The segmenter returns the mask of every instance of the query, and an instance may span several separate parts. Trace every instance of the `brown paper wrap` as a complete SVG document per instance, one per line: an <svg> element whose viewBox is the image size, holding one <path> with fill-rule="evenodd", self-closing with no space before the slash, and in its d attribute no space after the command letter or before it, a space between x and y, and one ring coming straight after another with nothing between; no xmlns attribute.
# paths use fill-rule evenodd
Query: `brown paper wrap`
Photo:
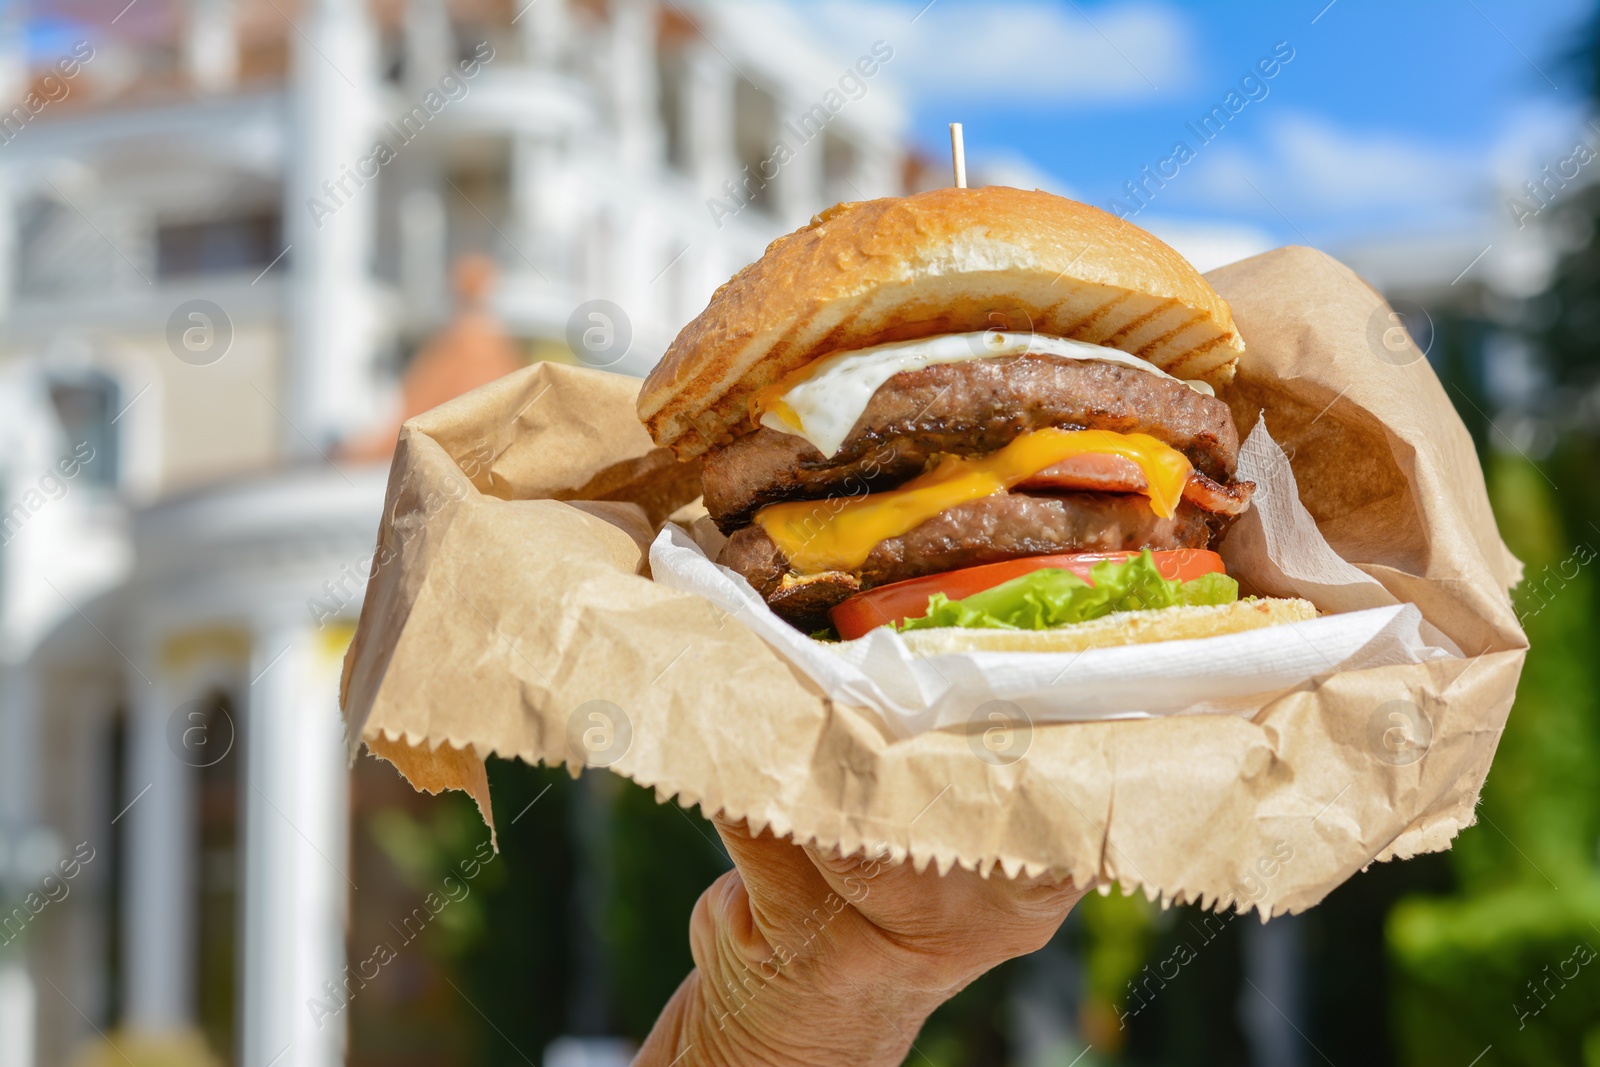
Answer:
<svg viewBox="0 0 1600 1067"><path fill-rule="evenodd" d="M1379 295L1322 253L1291 247L1220 269L1209 278L1231 305L1248 347L1227 398L1243 431L1261 414L1291 458L1304 502L1332 547L1453 639L1467 657L1328 675L1274 700L1253 719L1208 715L1036 726L1024 759L1002 767L976 757L965 733L946 729L892 742L870 714L826 700L749 630L705 601L649 581L647 548L664 517L695 499L698 473L655 449L633 414L636 380L548 363L530 367L408 422L395 455L372 579L341 687L352 739L393 762L419 789L468 789L489 817L483 757L582 765L586 701L607 700L623 711L605 760L611 769L672 799L846 851L886 848L917 863L1110 880L1160 898L1277 912L1304 910L1369 862L1447 848L1472 813L1512 699L1527 645L1506 593L1521 571L1498 537L1472 443L1427 362L1396 333ZM1382 742L1396 700L1422 710L1410 731L1426 746L1398 756ZM1336 589L1318 607L1340 611Z"/></svg>

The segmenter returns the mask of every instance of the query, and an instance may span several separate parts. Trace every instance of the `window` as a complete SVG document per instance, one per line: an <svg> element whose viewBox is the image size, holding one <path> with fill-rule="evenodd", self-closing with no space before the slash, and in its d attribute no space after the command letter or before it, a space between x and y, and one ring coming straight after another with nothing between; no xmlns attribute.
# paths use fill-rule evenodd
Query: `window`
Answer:
<svg viewBox="0 0 1600 1067"><path fill-rule="evenodd" d="M687 63L681 50L663 51L658 57L658 102L664 135L665 159L670 168L686 174L690 168L690 155L684 118L686 105L684 94Z"/></svg>
<svg viewBox="0 0 1600 1067"><path fill-rule="evenodd" d="M777 138L778 122L776 101L771 94L741 79L735 86L735 146L740 167L748 169L733 177L736 184L747 191L751 204L760 210L771 212L775 204L774 187L770 179L774 172L771 160Z"/></svg>
<svg viewBox="0 0 1600 1067"><path fill-rule="evenodd" d="M117 484L120 464L116 420L120 413L121 390L115 380L102 372L93 370L68 378L58 378L50 383L50 393L63 433L63 458L72 458L83 465L77 479L84 484L113 487Z"/></svg>
<svg viewBox="0 0 1600 1067"><path fill-rule="evenodd" d="M445 171L448 183L441 188L446 213L447 251L450 263L463 254L490 252L497 261L513 270L527 268L526 255L538 256L537 249L523 241L513 242L514 227L511 217L511 146L505 138L455 139Z"/></svg>
<svg viewBox="0 0 1600 1067"><path fill-rule="evenodd" d="M264 209L255 213L205 221L161 224L157 230L157 275L164 279L260 270L270 264L283 248L280 243L281 219L276 209Z"/></svg>
<svg viewBox="0 0 1600 1067"><path fill-rule="evenodd" d="M398 86L402 85L406 72L405 38L401 33L390 33L382 36L378 43L378 65L383 79L390 84Z"/></svg>

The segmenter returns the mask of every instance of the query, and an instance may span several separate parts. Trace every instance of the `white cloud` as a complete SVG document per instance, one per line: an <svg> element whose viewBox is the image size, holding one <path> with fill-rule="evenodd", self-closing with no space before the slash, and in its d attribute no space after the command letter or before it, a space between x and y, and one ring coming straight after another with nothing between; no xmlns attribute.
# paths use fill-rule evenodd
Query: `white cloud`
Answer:
<svg viewBox="0 0 1600 1067"><path fill-rule="evenodd" d="M914 95L923 101L1026 102L1078 102L1144 97L1188 84L1197 67L1195 38L1182 14L1159 3L1132 2L1086 11L1079 6L1024 0L938 0L924 9L926 0L822 0L813 4L792 0L795 13L831 39L887 41L895 49L894 76Z"/></svg>
<svg viewBox="0 0 1600 1067"><path fill-rule="evenodd" d="M1481 183L1481 173L1473 155L1420 143L1415 139L1380 133L1347 133L1317 120L1288 118L1277 124L1278 151L1286 164L1290 180L1297 182L1305 195L1333 208L1372 206L1393 202L1395 198L1419 200L1459 197Z"/></svg>
<svg viewBox="0 0 1600 1067"><path fill-rule="evenodd" d="M1475 247L1503 238L1513 219L1507 198L1521 195L1525 181L1544 182L1560 196L1568 189L1544 171L1570 167L1576 143L1600 149L1600 125L1590 126L1581 107L1542 104L1509 110L1479 140L1450 142L1386 131L1352 130L1318 116L1293 111L1264 115L1256 144L1231 141L1233 130L1202 150L1183 178L1160 193L1163 200L1176 206L1242 211L1271 219L1281 212L1289 230L1307 228L1322 232L1327 225L1353 239L1384 233L1452 233ZM1600 181L1600 163L1589 163L1576 182Z"/></svg>
<svg viewBox="0 0 1600 1067"><path fill-rule="evenodd" d="M1059 177L1040 168L1034 161L1019 153L1002 150L986 154L982 160L969 160L969 179L974 187L992 185L1028 190L1039 189L1071 198L1080 198L1080 194Z"/></svg>
<svg viewBox="0 0 1600 1067"><path fill-rule="evenodd" d="M1544 287L1553 254L1547 234L1517 228L1507 198L1520 195L1523 181L1540 181L1544 169L1569 165L1577 142L1600 148L1600 126L1589 126L1582 108L1542 104L1508 110L1475 142L1448 142L1381 131L1350 130L1321 117L1291 111L1263 117L1258 146L1219 141L1203 149L1183 179L1162 190L1163 206L1247 214L1275 228L1280 237L1329 245L1378 286L1448 285L1467 266L1483 259L1477 270L1502 292L1525 295ZM1600 163L1590 163L1576 182L1600 181ZM1556 196L1567 195L1568 187L1551 180Z"/></svg>
<svg viewBox="0 0 1600 1067"><path fill-rule="evenodd" d="M1534 100L1525 102L1510 110L1502 119L1502 129L1488 153L1488 161L1496 184L1506 190L1518 189L1524 181L1539 179L1541 168L1548 165L1553 167L1572 153L1573 146L1580 141L1593 146L1600 137L1600 131L1589 125L1588 109L1580 102Z"/></svg>
<svg viewBox="0 0 1600 1067"><path fill-rule="evenodd" d="M1202 273L1272 249L1277 243L1264 229L1247 224L1222 221L1204 221L1140 215L1135 222L1174 248Z"/></svg>
<svg viewBox="0 0 1600 1067"><path fill-rule="evenodd" d="M1292 221L1299 212L1324 215L1330 212L1401 208L1408 205L1458 208L1480 197L1487 181L1481 156L1395 134L1344 130L1321 118L1304 114L1281 114L1263 117L1266 133L1264 150L1249 149L1225 143L1230 131L1225 131L1221 142L1202 148L1194 165L1193 182L1183 182L1181 198L1225 207L1260 209L1263 195Z"/></svg>

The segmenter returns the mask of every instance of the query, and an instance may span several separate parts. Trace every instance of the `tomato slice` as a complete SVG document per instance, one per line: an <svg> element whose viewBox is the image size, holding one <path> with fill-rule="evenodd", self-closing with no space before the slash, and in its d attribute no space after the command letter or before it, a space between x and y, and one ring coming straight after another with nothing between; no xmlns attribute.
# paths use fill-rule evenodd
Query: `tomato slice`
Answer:
<svg viewBox="0 0 1600 1067"><path fill-rule="evenodd" d="M1131 551L1109 551L1033 556L928 575L880 586L853 596L832 608L829 615L842 640L852 640L881 625L894 624L926 615L930 597L938 592L955 601L1042 568L1066 569L1089 582L1092 566L1103 561L1123 562L1139 554ZM1225 573L1220 555L1209 550L1183 549L1151 552L1159 573L1168 580L1189 581L1209 573Z"/></svg>

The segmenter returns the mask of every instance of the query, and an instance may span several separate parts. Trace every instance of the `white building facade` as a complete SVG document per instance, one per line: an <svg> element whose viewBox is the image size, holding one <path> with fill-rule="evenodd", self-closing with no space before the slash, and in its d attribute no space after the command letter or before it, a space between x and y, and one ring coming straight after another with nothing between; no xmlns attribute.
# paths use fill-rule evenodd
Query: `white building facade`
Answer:
<svg viewBox="0 0 1600 1067"><path fill-rule="evenodd" d="M305 1008L345 968L349 803L336 685L382 503L384 470L330 460L339 442L392 415L405 354L450 317L449 266L461 253L490 253L500 268L493 309L529 358L561 358L641 374L730 273L828 203L900 192L904 117L890 83L892 46L811 41L781 13L682 0L537 0L506 5L435 0L145 0L56 13L46 32L10 4L0 36L0 274L0 904L0 1067L66 1063L103 1038L182 1050L218 1012L232 1021L212 1053L237 1064L334 1065L345 1058L345 1033Z"/></svg>

